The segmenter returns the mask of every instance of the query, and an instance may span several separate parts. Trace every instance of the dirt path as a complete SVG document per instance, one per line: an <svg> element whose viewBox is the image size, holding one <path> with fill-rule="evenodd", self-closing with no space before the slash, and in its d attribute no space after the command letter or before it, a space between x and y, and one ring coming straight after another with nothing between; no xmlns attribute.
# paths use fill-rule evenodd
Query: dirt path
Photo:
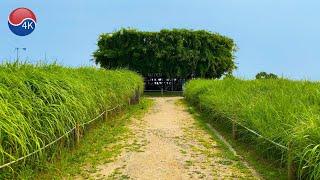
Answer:
<svg viewBox="0 0 320 180"><path fill-rule="evenodd" d="M127 144L119 157L116 157L114 161L97 166L98 171L90 175L95 179L185 179L256 179L243 164L229 153L224 153L225 149L197 124L190 114L186 111L184 106L178 104L180 97L162 97L160 98L153 98L155 102L153 107L149 111L142 119L135 119L130 126L131 134L125 143Z"/></svg>

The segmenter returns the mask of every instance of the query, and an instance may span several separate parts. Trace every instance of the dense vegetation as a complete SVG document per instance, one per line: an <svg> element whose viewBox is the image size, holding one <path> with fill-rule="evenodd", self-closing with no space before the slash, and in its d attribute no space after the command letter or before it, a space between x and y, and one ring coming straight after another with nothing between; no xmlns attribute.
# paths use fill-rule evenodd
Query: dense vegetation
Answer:
<svg viewBox="0 0 320 180"><path fill-rule="evenodd" d="M0 149L0 165L9 162L39 149L64 134L78 123L86 122L96 117L102 112L119 104L127 104L129 98L143 91L143 83L142 78L135 73L125 70L116 70L112 71L108 70L85 67L79 68L66 68L55 64L45 65L32 65L15 63L0 65ZM23 164L30 166L41 165L41 161L49 159L55 155L61 147L66 146L73 141L73 135L55 144L38 154L31 156L27 159L11 166L15 170ZM0 170L1 177L11 173L9 167Z"/></svg>
<svg viewBox="0 0 320 180"><path fill-rule="evenodd" d="M236 68L234 60L235 43L230 38L214 33L202 30L195 31L183 29L165 30L158 32L143 32L135 30L126 29L122 29L116 32L101 35L98 41L98 49L94 54L95 62L103 67L108 69L113 68L125 67L138 72L145 76L151 73L159 73L168 78L174 78L178 77L187 79L193 77L219 78L224 74L232 72Z"/></svg>
<svg viewBox="0 0 320 180"><path fill-rule="evenodd" d="M247 127L257 132L265 137L288 147L292 150L294 160L296 164L300 178L315 179L320 179L320 90L320 84L304 81L292 81L280 79L253 80L247 81L228 78L224 80L193 80L187 83L184 94L189 102L197 106L200 106L204 113L208 114L210 118L209 121L214 124L219 124L223 126L230 123L227 117L231 117ZM242 140L253 145L260 152L268 157L272 157L281 160L284 164L287 157L287 151L254 135L249 131L239 128Z"/></svg>

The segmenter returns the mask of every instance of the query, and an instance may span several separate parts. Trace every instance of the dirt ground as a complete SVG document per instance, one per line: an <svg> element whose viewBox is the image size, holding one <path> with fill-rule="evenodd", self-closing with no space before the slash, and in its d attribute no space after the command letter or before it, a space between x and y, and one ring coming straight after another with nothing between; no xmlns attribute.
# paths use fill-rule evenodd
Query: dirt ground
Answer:
<svg viewBox="0 0 320 180"><path fill-rule="evenodd" d="M196 120L189 114L184 105L179 104L181 97L161 97L157 98L153 98L154 104L143 118L139 119L134 119L130 125L130 134L129 138L120 143L127 143L120 156L115 157L114 161L99 165L96 172L91 174L91 178L96 179L191 179L260 179L239 160L231 155L226 155L227 149L222 147L213 137L197 124Z"/></svg>

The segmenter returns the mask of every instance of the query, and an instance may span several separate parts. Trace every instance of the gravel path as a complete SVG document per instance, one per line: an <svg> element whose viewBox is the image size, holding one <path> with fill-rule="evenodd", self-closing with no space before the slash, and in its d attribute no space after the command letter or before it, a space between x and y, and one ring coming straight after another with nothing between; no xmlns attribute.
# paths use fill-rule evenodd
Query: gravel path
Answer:
<svg viewBox="0 0 320 180"><path fill-rule="evenodd" d="M155 101L154 105L144 117L140 119L134 119L130 125L131 133L125 141L126 146L120 156L116 157L114 161L97 166L98 171L90 175L95 179L190 179L258 179L240 161L229 155L227 157L225 151L215 139L199 126L189 113L186 110L184 106L179 104L180 97L162 97L158 98L151 98Z"/></svg>

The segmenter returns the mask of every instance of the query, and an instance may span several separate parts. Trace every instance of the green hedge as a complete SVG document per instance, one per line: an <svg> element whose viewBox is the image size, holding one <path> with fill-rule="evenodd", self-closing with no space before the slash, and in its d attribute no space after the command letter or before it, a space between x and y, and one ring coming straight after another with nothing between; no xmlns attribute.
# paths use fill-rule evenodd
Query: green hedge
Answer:
<svg viewBox="0 0 320 180"><path fill-rule="evenodd" d="M125 70L119 70L109 71L102 69L91 68L87 67L75 68L67 68L52 64L50 65L39 65L37 66L26 64L15 63L13 64L0 65L0 153L0 165L6 163L30 153L42 147L64 134L78 123L86 122L96 117L105 110L113 107L119 104L128 104L128 99L143 92L143 81L141 77L135 73ZM56 153L64 145L59 142L48 148L43 152L19 162L13 165L14 170L19 165L24 164L31 166L42 160L50 157ZM73 141L73 134L68 138L63 140L66 146ZM0 170L0 174L4 175L10 172L10 168L5 168Z"/></svg>
<svg viewBox="0 0 320 180"><path fill-rule="evenodd" d="M234 79L227 79L225 80L193 80L187 83L184 94L189 102L197 106L201 106L203 112L207 113L211 119L207 119L213 124L223 126L230 124L230 121L225 117L231 117L247 127L257 132L263 136L274 141L291 148L298 171L299 176L303 179L320 179L320 110L320 83L315 83L304 81L292 81L280 79L278 80L274 79L245 81ZM243 128L239 128L240 137L244 142L252 144L260 152L267 157L277 159L285 164L287 159L287 151L252 134ZM231 129L227 130L231 133Z"/></svg>
<svg viewBox="0 0 320 180"><path fill-rule="evenodd" d="M218 34L202 30L195 31L183 29L163 30L159 32L144 32L128 29L122 29L116 32L100 35L98 42L98 49L94 54L95 62L103 67L108 69L112 68L125 67L138 72L145 76L151 73L161 73L165 76L170 78L175 77L185 78L196 77L219 78L224 74L231 72L236 68L234 60L235 44L232 39Z"/></svg>

